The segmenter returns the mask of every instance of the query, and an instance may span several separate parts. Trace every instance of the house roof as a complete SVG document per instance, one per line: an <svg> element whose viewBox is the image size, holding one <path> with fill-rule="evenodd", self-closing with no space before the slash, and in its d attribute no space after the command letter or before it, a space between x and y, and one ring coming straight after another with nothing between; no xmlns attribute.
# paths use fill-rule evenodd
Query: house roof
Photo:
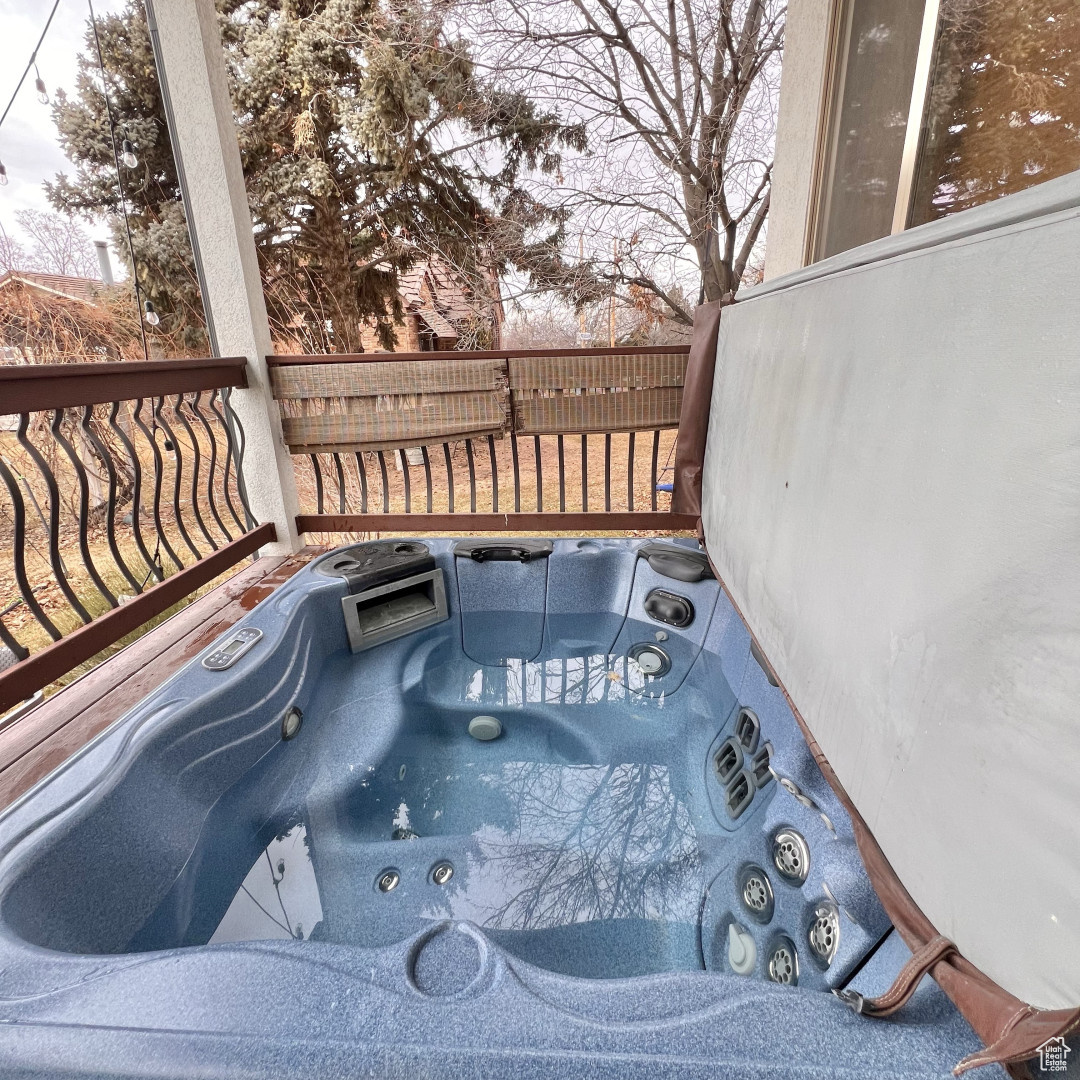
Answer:
<svg viewBox="0 0 1080 1080"><path fill-rule="evenodd" d="M439 338L456 339L460 336L454 326L435 309L429 306L418 309L417 313Z"/></svg>
<svg viewBox="0 0 1080 1080"><path fill-rule="evenodd" d="M420 314L440 336L458 336L457 332L445 333L431 321L427 314L434 310L448 325L460 321L465 322L475 318L479 312L496 309L499 303L494 295L489 299L471 296L467 284L460 275L438 260L433 259L415 265L400 276L399 291L406 310Z"/></svg>
<svg viewBox="0 0 1080 1080"><path fill-rule="evenodd" d="M105 286L102 281L90 278L50 274L27 271L8 271L0 275L0 289L15 283L22 284L31 288L54 295L89 304L94 304L98 292Z"/></svg>

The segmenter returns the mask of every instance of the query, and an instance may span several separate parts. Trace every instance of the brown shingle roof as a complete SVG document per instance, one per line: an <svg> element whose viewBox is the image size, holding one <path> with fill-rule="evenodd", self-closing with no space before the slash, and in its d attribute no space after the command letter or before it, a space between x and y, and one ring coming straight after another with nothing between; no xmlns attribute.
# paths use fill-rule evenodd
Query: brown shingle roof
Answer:
<svg viewBox="0 0 1080 1080"><path fill-rule="evenodd" d="M12 283L20 283L29 287L88 304L94 304L98 292L105 286L102 281L90 278L50 274L26 271L8 271L0 276L0 289Z"/></svg>

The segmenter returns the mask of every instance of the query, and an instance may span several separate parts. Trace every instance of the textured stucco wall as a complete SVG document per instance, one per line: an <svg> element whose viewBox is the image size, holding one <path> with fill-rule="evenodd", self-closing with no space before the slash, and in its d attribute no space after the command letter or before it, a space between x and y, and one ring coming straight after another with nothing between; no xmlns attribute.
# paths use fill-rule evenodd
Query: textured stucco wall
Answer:
<svg viewBox="0 0 1080 1080"><path fill-rule="evenodd" d="M941 933L1000 985L1039 1007L1065 1007L1080 1001L1080 596L1080 309L1075 300L1080 260L1080 173L1029 192L878 243L749 294L722 319L707 452L703 518L710 553L769 658L904 884ZM1011 209L1027 212L1041 198L1049 212L1007 222Z"/></svg>
<svg viewBox="0 0 1080 1080"><path fill-rule="evenodd" d="M831 13L834 0L791 0L788 9L783 58L773 180L765 258L765 278L770 279L803 266L819 124L821 116Z"/></svg>
<svg viewBox="0 0 1080 1080"><path fill-rule="evenodd" d="M265 357L273 351L271 342L218 26L213 0L160 0L151 7L158 31L165 76L174 112L174 130L188 183L187 214L197 236L205 280L204 301L212 317L221 356L246 356L249 389L234 392L231 401L245 431L244 473L251 510L259 521L275 523L278 541L261 550L262 554L285 553L300 546L294 523L298 508L292 462L282 437L279 407L272 397Z"/></svg>

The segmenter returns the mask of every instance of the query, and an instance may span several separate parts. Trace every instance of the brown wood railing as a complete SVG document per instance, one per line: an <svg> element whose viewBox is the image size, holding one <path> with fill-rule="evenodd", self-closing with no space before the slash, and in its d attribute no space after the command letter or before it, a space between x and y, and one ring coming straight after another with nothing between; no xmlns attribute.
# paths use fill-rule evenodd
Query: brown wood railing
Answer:
<svg viewBox="0 0 1080 1080"><path fill-rule="evenodd" d="M674 455L688 345L675 346L268 357L275 394L281 403L286 440L292 450L302 508L297 521L300 532L419 532L692 531L697 517L670 513Z"/></svg>
<svg viewBox="0 0 1080 1080"><path fill-rule="evenodd" d="M39 691L180 601L275 538L274 526L255 523L246 504L242 472L243 434L228 401L233 388L246 386L246 360L239 358L0 367L0 568L0 714Z"/></svg>

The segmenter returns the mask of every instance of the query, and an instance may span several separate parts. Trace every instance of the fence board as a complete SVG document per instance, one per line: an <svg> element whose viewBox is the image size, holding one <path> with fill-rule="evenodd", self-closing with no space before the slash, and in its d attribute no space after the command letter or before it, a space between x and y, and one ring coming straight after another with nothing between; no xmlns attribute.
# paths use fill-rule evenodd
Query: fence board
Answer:
<svg viewBox="0 0 1080 1080"><path fill-rule="evenodd" d="M656 353L598 356L594 355L510 357L509 362L509 380L512 391L561 389L682 387L687 364L687 355Z"/></svg>
<svg viewBox="0 0 1080 1080"><path fill-rule="evenodd" d="M509 427L509 397L504 388L500 391L481 391L437 394L393 395L347 399L326 403L337 410L284 416L282 422L285 441L293 454L389 449L496 434L501 437Z"/></svg>
<svg viewBox="0 0 1080 1080"><path fill-rule="evenodd" d="M513 415L514 432L521 434L595 433L662 429L678 426L682 392L681 387L663 387L615 392L571 394L557 393L553 396L542 396L535 392L515 393L513 399Z"/></svg>
<svg viewBox="0 0 1080 1080"><path fill-rule="evenodd" d="M378 361L361 366L333 363L271 368L271 377L275 398L282 400L345 397L371 397L381 395L433 394L469 391L499 391L507 386L506 360L484 359L458 359L450 354L438 363L418 361Z"/></svg>

